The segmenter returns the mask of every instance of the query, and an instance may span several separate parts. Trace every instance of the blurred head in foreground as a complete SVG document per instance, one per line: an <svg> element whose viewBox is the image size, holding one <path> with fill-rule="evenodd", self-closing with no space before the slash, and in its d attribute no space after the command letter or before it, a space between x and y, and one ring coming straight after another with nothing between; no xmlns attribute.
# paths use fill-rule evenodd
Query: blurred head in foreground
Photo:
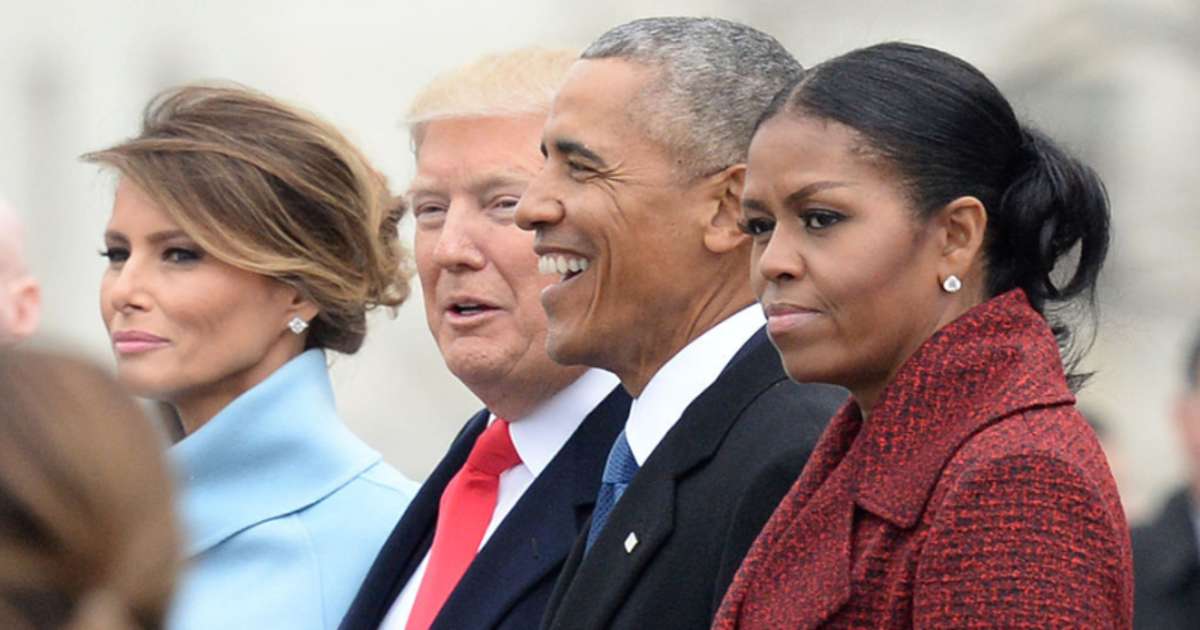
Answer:
<svg viewBox="0 0 1200 630"><path fill-rule="evenodd" d="M97 629L161 628L174 582L179 556L178 536L171 505L169 477L162 457L163 445L159 434L120 387L100 370L78 360L33 351L0 349L0 627L10 630L50 628Z"/></svg>

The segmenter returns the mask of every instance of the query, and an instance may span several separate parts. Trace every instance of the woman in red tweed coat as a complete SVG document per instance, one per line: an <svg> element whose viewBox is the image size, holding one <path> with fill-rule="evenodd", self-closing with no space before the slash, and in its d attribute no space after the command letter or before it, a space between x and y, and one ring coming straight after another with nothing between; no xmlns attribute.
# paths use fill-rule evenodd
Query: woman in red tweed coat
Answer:
<svg viewBox="0 0 1200 630"><path fill-rule="evenodd" d="M1066 324L1044 316L1076 298L1089 307L1108 242L1108 204L1098 177L1039 133L1021 127L1006 100L978 70L955 57L920 46L884 44L848 53L818 66L773 104L753 137L743 198L743 228L754 239L752 279L769 318L768 330L793 380L834 382L850 389L854 396L833 420L800 478L757 538L720 607L714 628L1130 627L1132 576L1128 531L1111 473L1094 435L1079 415L1059 351L1075 356ZM1073 271L1062 282L1050 271L1071 250L1078 252Z"/></svg>

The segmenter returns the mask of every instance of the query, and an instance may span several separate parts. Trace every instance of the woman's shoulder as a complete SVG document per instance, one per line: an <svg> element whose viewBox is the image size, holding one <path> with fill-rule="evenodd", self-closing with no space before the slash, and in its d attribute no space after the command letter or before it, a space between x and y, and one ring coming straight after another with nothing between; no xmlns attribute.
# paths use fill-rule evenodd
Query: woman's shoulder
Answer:
<svg viewBox="0 0 1200 630"><path fill-rule="evenodd" d="M308 520L327 518L338 520L345 519L346 514L355 514L355 520L368 519L373 517L392 518L396 520L416 494L418 485L381 459L368 466L320 501L302 511L301 516Z"/></svg>
<svg viewBox="0 0 1200 630"><path fill-rule="evenodd" d="M1019 505L1072 498L1080 508L1094 513L1113 526L1125 527L1119 496L1104 453L1094 432L1072 404L1063 404L1024 410L1004 417L980 430L965 441L945 467L933 498L934 504L950 511L975 501L996 509L1019 509Z"/></svg>
<svg viewBox="0 0 1200 630"><path fill-rule="evenodd" d="M1078 468L1089 473L1102 472L1109 477L1107 463L1096 435L1073 404L1057 404L1014 412L984 426L965 441L949 463L947 470L958 468L964 473L1003 461L1015 459L1055 462Z"/></svg>

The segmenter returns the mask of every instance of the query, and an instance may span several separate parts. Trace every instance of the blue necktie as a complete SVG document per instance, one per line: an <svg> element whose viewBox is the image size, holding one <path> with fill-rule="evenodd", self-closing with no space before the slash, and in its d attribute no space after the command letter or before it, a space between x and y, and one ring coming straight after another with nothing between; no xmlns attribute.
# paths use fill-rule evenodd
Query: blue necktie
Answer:
<svg viewBox="0 0 1200 630"><path fill-rule="evenodd" d="M607 460L602 478L602 482L598 495L586 544L586 550L590 550L604 526L611 511L618 501L639 469L623 430L614 443Z"/></svg>

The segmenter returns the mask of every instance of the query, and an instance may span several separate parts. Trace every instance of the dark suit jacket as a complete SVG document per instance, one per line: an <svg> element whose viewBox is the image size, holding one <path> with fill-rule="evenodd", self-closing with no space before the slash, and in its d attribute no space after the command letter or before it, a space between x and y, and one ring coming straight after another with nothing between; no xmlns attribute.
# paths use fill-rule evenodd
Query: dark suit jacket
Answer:
<svg viewBox="0 0 1200 630"><path fill-rule="evenodd" d="M552 596L543 627L558 630L707 628L727 586L750 543L799 472L831 414L845 398L844 390L822 385L798 385L787 380L776 351L762 329L750 339L713 384L694 400L651 454L614 508L592 549L584 556L584 535L576 543Z"/></svg>
<svg viewBox="0 0 1200 630"><path fill-rule="evenodd" d="M858 405L851 400L833 420L802 476L765 526L734 579L714 623L714 629L807 628L1129 628L1132 616L1132 575L1128 532L1114 482L1096 437L1076 410L1063 373L1058 346L1049 326L1017 290L976 307L932 336L902 365L863 421Z"/></svg>
<svg viewBox="0 0 1200 630"><path fill-rule="evenodd" d="M1134 628L1150 630L1193 630L1200 626L1200 553L1197 548L1193 506L1185 489L1173 494L1158 517L1148 525L1136 528L1132 531L1135 584Z"/></svg>
<svg viewBox="0 0 1200 630"><path fill-rule="evenodd" d="M431 628L448 630L489 629L527 630L538 625L557 574L576 537L584 529L594 503L607 455L628 414L630 398L619 386L592 411L515 505L483 547L441 609ZM449 452L430 475L384 545L341 625L342 630L377 628L430 547L435 530L441 493L463 464L490 416L485 409L472 418L452 444Z"/></svg>

